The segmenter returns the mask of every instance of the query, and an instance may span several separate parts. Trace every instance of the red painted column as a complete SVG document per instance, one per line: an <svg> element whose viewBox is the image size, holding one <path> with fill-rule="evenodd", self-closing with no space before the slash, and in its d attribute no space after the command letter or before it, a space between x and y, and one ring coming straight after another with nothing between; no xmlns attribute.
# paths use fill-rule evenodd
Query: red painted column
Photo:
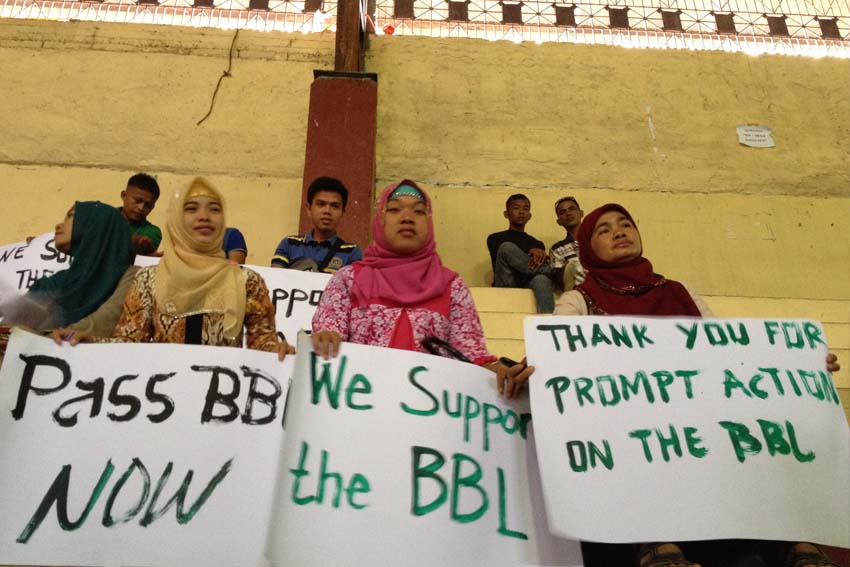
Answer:
<svg viewBox="0 0 850 567"><path fill-rule="evenodd" d="M374 198L375 170L375 147L377 123L377 74L315 71L311 87L302 193L302 203L299 232L303 234L312 228L304 210L307 188L314 179L321 176L336 177L349 189L349 201L339 232L344 239L365 247L371 241L370 228L371 211Z"/></svg>

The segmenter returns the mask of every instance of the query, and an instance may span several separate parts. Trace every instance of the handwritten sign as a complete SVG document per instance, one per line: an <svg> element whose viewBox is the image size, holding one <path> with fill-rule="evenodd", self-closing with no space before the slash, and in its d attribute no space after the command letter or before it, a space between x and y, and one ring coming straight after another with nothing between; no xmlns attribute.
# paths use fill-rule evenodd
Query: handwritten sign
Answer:
<svg viewBox="0 0 850 567"><path fill-rule="evenodd" d="M0 557L4 563L50 565L264 565L263 555L283 435L282 416L287 384L280 377L291 375L292 358L281 364L273 354L243 349L172 345L137 344L58 346L48 340L15 329L0 374L0 511Z"/></svg>
<svg viewBox="0 0 850 567"><path fill-rule="evenodd" d="M801 320L709 320L608 317L530 317L524 322L528 359L536 368L530 388L547 512L555 533L591 540L613 542L746 538L809 541L850 547L850 465L848 426L832 378L825 368L827 345L819 323Z"/></svg>
<svg viewBox="0 0 850 567"><path fill-rule="evenodd" d="M295 343L299 330L310 330L312 326L312 319L324 289L331 277L330 274L306 272L295 270L253 266L248 266L260 274L266 282L272 302L276 309L276 324L278 332L283 334L290 343Z"/></svg>
<svg viewBox="0 0 850 567"><path fill-rule="evenodd" d="M51 232L34 238L29 244L21 242L0 247L0 289L7 290L15 290L19 293L25 293L38 279L68 268L70 264L70 257L56 249L54 245L54 234Z"/></svg>
<svg viewBox="0 0 850 567"><path fill-rule="evenodd" d="M268 287L271 300L276 310L276 329L291 343L295 342L299 330L310 330L312 326L312 318L325 287L330 279L330 274L306 272L301 271L248 265L246 266L260 274ZM157 265L159 258L137 256L136 265L145 266Z"/></svg>
<svg viewBox="0 0 850 567"><path fill-rule="evenodd" d="M434 356L398 350L343 344L340 356L328 362L311 355L309 341L299 340L296 369L287 404L286 437L273 533L270 538L269 559L276 565L398 564L417 566L446 565L582 565L578 542L551 537L542 514L539 482L536 472L527 400L509 403L497 396L493 374L476 366Z"/></svg>

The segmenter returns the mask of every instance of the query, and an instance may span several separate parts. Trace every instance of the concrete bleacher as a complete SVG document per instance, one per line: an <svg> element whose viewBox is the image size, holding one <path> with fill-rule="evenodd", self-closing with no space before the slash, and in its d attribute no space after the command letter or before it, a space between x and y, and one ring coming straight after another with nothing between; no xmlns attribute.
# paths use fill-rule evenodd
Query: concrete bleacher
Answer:
<svg viewBox="0 0 850 567"><path fill-rule="evenodd" d="M788 318L806 318L820 321L824 328L831 351L839 357L842 368L834 377L845 413L850 421L850 305L843 301L732 297L726 296L703 296L717 317ZM534 299L531 290L484 287L477 287L471 289L481 319L489 350L499 356L505 356L518 360L524 356L523 323L525 316L535 314Z"/></svg>
<svg viewBox="0 0 850 567"><path fill-rule="evenodd" d="M536 310L533 294L530 290L521 289L484 287L476 287L471 290L482 324L488 347L491 352L499 356L505 356L518 360L524 356L523 321L526 316L535 314Z"/></svg>

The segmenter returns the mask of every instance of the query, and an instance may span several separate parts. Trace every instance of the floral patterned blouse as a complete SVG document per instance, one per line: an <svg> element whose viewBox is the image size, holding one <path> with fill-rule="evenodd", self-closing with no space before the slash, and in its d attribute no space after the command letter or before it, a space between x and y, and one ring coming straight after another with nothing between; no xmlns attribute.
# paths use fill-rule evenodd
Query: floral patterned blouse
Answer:
<svg viewBox="0 0 850 567"><path fill-rule="evenodd" d="M392 307L375 302L364 307L352 307L351 291L354 280L354 266L346 266L333 275L323 293L312 322L313 332L332 331L339 333L343 341L382 347L387 347L392 337L398 319L405 311L410 322L419 353L427 351L421 346L422 339L431 336L444 340L476 364L481 365L497 360L488 353L482 327L469 288L459 275L451 281L449 313L448 318L442 314L425 306L415 307Z"/></svg>
<svg viewBox="0 0 850 567"><path fill-rule="evenodd" d="M96 339L97 342L134 342L185 343L186 318L175 317L160 310L156 303L155 295L156 267L151 266L140 269L125 299L124 307L111 339ZM266 284L260 275L249 269L243 268L246 278L246 301L244 322L247 348L277 353L278 345L275 322L275 313ZM231 340L224 336L224 313L203 313L202 336L201 344L217 346L242 346L242 335Z"/></svg>

